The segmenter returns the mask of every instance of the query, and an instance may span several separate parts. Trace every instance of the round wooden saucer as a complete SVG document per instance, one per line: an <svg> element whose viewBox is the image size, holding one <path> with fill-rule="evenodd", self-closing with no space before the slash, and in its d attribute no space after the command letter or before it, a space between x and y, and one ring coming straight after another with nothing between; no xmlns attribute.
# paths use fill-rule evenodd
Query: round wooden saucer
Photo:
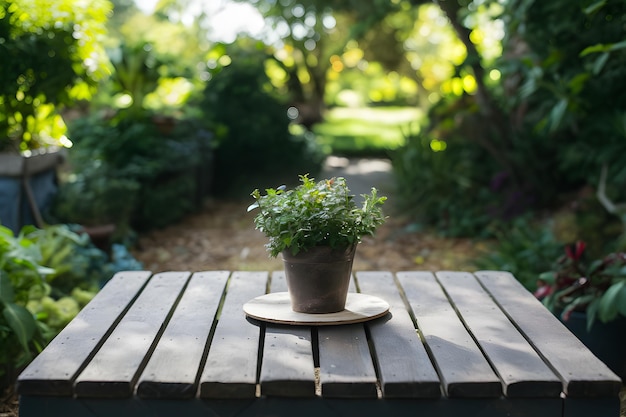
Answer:
<svg viewBox="0 0 626 417"><path fill-rule="evenodd" d="M292 310L288 292L276 292L257 297L247 302L243 307L244 311L249 317L259 320L273 323L293 325L302 325L317 326L347 324L363 322L384 316L389 311L389 304L378 297L359 293L348 293L345 310L336 313L318 314L300 313Z"/></svg>

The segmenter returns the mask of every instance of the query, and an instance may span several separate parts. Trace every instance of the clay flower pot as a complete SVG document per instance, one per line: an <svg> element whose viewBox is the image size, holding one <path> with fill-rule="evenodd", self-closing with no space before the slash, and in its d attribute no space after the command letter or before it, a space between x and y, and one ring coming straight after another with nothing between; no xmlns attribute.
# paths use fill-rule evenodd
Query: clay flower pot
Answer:
<svg viewBox="0 0 626 417"><path fill-rule="evenodd" d="M344 310L351 276L353 260L356 250L356 245L343 249L334 249L324 246L315 247L303 252L293 255L288 249L282 252L289 295L291 300L292 310L303 313L321 314L338 312Z"/></svg>

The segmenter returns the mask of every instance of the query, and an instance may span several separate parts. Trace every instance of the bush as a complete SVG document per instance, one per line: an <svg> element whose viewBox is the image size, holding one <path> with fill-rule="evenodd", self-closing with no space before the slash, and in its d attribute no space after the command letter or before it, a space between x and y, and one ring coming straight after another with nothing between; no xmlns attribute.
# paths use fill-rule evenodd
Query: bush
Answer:
<svg viewBox="0 0 626 417"><path fill-rule="evenodd" d="M432 228L447 236L465 236L486 237L488 230L487 226L492 222L494 213L500 209L496 206L495 194L484 185L488 183L489 164L478 165L475 161L487 159L483 151L479 148L461 140L443 141L426 132L406 134L406 143L393 154L392 161L393 171L397 186L398 207L408 213L418 222L427 227Z"/></svg>
<svg viewBox="0 0 626 417"><path fill-rule="evenodd" d="M212 175L212 135L193 120L173 121L172 130L161 131L157 122L148 114L137 117L125 117L121 112L120 117L111 119L85 118L70 125L70 137L75 143L69 154L72 172L61 185L56 207L53 214L59 221L74 223L90 224L96 221L114 222L123 230L130 228L141 231L165 226L175 222L198 207L204 197L208 194Z"/></svg>
<svg viewBox="0 0 626 417"><path fill-rule="evenodd" d="M561 253L563 244L557 238L552 231L551 223L535 222L526 217L521 217L507 224L496 227L493 233L495 241L489 245L487 253L475 260L475 265L480 269L510 271L529 291L535 291L539 275L552 266L554 258Z"/></svg>
<svg viewBox="0 0 626 417"><path fill-rule="evenodd" d="M249 52L241 51L232 57L232 63L216 73L206 86L200 106L202 111L216 135L215 166L215 190L217 194L246 195L248 190L259 184L259 178L269 186L276 186L275 182L285 177L295 177L295 173L310 172L313 176L320 168L322 156L311 138L307 135L294 136L290 132L290 121L287 114L287 106L272 93L273 89L265 72L264 63L267 57L260 51Z"/></svg>

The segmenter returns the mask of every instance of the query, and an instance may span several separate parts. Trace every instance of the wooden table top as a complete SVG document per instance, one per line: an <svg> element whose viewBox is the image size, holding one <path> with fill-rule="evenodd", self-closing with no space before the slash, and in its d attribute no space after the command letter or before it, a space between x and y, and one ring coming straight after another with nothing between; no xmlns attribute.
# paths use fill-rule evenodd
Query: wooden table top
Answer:
<svg viewBox="0 0 626 417"><path fill-rule="evenodd" d="M497 271L460 272L456 271L355 272L351 290L380 297L390 305L389 314L371 321L335 326L294 326L261 322L245 316L243 304L265 293L287 291L283 272L207 271L197 273L131 271L118 273L17 379L21 415L98 415L100 409L123 415L168 415L169 407L185 407L185 415L289 415L299 406L300 414L350 415L357 409L361 415L402 414L421 406L425 415L501 415L574 416L619 415L620 379L603 364L509 273Z"/></svg>

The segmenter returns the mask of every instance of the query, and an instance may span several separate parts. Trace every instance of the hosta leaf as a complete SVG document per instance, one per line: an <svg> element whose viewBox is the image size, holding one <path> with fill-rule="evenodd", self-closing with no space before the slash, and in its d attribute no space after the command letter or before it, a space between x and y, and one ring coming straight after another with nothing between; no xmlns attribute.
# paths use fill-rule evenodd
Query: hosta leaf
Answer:
<svg viewBox="0 0 626 417"><path fill-rule="evenodd" d="M12 303L14 300L14 294L13 285L6 272L0 270L0 301L4 304Z"/></svg>
<svg viewBox="0 0 626 417"><path fill-rule="evenodd" d="M19 342L25 351L29 352L28 343L32 338L36 329L36 323L31 313L24 307L13 303L12 303L5 304L3 311L3 315L9 325L17 337Z"/></svg>

